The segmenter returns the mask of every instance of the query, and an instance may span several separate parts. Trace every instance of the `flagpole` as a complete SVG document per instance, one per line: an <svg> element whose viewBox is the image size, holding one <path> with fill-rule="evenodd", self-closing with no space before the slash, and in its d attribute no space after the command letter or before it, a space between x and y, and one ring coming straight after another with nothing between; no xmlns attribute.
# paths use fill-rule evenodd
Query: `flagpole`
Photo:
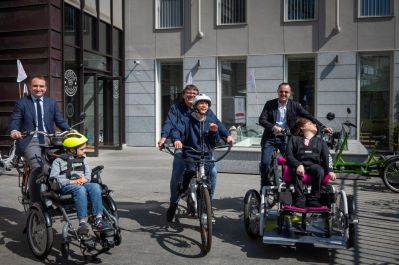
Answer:
<svg viewBox="0 0 399 265"><path fill-rule="evenodd" d="M18 82L19 94L19 98L21 98L21 93L20 82Z"/></svg>

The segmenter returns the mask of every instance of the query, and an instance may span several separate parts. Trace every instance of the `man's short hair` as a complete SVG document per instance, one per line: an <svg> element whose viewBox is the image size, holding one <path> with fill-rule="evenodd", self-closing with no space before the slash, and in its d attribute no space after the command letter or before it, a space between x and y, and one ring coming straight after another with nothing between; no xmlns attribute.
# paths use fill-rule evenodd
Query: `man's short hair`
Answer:
<svg viewBox="0 0 399 265"><path fill-rule="evenodd" d="M199 93L199 89L194 85L192 84L188 84L190 85L186 85L183 90L182 93L183 94L188 90L194 90L198 92L196 93Z"/></svg>
<svg viewBox="0 0 399 265"><path fill-rule="evenodd" d="M292 92L292 88L290 84L291 83L285 82L283 82L279 84L278 89L279 90L281 86L286 85L288 85L290 88Z"/></svg>
<svg viewBox="0 0 399 265"><path fill-rule="evenodd" d="M29 84L31 85L33 79L35 78L40 79L45 81L45 85L47 86L47 79L42 75L36 75L32 76L29 80Z"/></svg>

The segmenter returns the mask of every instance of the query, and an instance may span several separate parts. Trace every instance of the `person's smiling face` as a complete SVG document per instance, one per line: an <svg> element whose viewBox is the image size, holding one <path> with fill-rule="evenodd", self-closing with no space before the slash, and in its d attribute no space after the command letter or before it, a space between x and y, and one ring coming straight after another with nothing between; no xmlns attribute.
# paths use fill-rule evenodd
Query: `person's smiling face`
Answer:
<svg viewBox="0 0 399 265"><path fill-rule="evenodd" d="M46 92L47 88L46 81L42 79L36 77L32 79L31 82L29 89L31 94L32 95L37 98L43 97Z"/></svg>
<svg viewBox="0 0 399 265"><path fill-rule="evenodd" d="M281 102L279 103L285 104L288 100L291 94L291 88L288 84L284 84L280 86L277 91L278 93L278 100Z"/></svg>
<svg viewBox="0 0 399 265"><path fill-rule="evenodd" d="M183 96L182 96L185 103L188 107L191 107L194 99L197 95L198 94L197 90L193 89L187 89L186 91L185 89Z"/></svg>

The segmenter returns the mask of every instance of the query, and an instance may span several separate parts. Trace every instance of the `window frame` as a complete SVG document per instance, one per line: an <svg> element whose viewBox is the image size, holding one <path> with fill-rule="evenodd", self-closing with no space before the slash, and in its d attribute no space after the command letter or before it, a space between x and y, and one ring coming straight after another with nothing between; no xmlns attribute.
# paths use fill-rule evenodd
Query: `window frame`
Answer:
<svg viewBox="0 0 399 265"><path fill-rule="evenodd" d="M248 21L248 2L247 0L243 0L241 1L245 1L245 22L229 23L222 23L221 20L221 1L223 0L217 0L216 2L215 0L216 6L216 25L219 26L234 26L247 25Z"/></svg>
<svg viewBox="0 0 399 265"><path fill-rule="evenodd" d="M292 23L301 22L307 22L318 21L318 13L319 5L318 0L314 0L315 4L314 5L314 18L308 19L299 19L291 20L293 19L288 19L288 1L290 0L284 0L284 22Z"/></svg>
<svg viewBox="0 0 399 265"><path fill-rule="evenodd" d="M185 25L185 11L184 13L185 7L185 2L184 0L180 0L182 4L182 24L181 26L169 27L161 27L160 22L160 1L163 1L161 0L155 0L155 6L154 4L155 10L155 29L158 30L164 30L179 29L183 29Z"/></svg>
<svg viewBox="0 0 399 265"><path fill-rule="evenodd" d="M361 15L362 0L358 0L357 3L358 11L357 9L358 17L359 19L376 18L386 18L393 17L394 15L394 9L393 2L392 0L388 0L390 1L390 11L388 15L378 15L367 16Z"/></svg>

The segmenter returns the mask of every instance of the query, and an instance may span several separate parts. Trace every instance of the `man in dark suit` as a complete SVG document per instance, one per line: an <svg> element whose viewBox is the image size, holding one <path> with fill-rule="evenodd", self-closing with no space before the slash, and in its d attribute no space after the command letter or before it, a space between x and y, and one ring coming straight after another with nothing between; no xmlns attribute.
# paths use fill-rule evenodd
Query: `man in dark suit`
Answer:
<svg viewBox="0 0 399 265"><path fill-rule="evenodd" d="M267 101L259 118L259 124L264 127L263 135L261 141L261 161L260 165L261 181L261 186L272 185L271 180L267 178L271 164L272 155L275 149L279 149L283 156L285 154L286 144L286 140L282 133L285 129L293 131L297 118L300 117L306 118L316 123L319 128L327 132L331 133L332 129L326 127L303 108L299 103L289 99L291 92L291 87L289 83L282 82L279 86L277 91L278 95L278 98Z"/></svg>
<svg viewBox="0 0 399 265"><path fill-rule="evenodd" d="M13 112L11 116L9 127L11 138L18 139L16 147L16 154L24 156L25 160L29 162L31 173L29 177L29 186L31 202L35 202L40 201L40 185L36 184L36 178L37 174L41 173L43 169L42 156L42 150L41 146L48 146L49 142L47 138L40 134L30 135L23 138L21 132L30 131L44 131L48 133L55 133L54 123L58 128L69 131L70 127L64 119L61 113L56 106L56 101L45 96L47 88L46 79L42 76L32 76L29 87L30 95L24 97L17 101Z"/></svg>

